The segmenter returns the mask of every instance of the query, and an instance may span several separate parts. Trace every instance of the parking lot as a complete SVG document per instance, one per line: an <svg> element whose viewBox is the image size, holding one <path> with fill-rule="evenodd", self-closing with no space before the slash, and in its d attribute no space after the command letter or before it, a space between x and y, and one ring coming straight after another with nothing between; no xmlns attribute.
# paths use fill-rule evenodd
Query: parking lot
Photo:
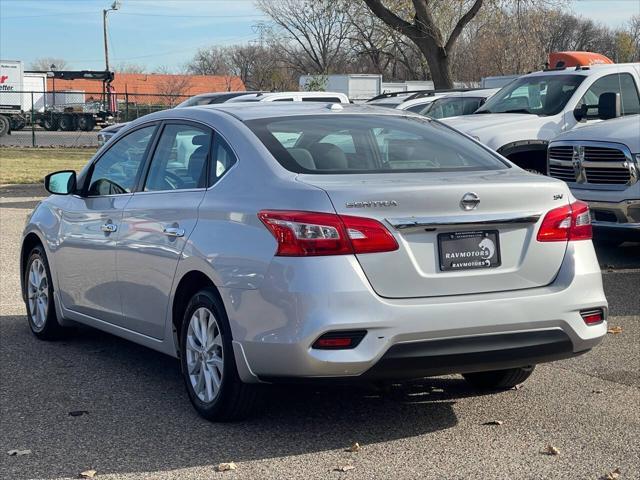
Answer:
<svg viewBox="0 0 640 480"><path fill-rule="evenodd" d="M62 342L44 343L30 334L19 292L18 263L20 233L26 216L43 193L40 187L0 187L0 219L2 278L0 288L0 479L77 478L80 471L97 470L96 478L164 479L193 478L367 478L598 479L619 468L622 480L640 478L640 246L628 244L616 249L598 248L606 294L611 306L610 327L621 327L621 333L608 334L602 345L582 357L540 366L521 389L478 397L458 376L432 378L405 390L375 391L281 387L269 389L270 400L261 417L235 424L213 424L199 418L188 402L176 360L129 342L84 328ZM217 474L216 466L222 462L235 462L237 470ZM9 456L6 452L14 449L31 451L25 455ZM544 453L550 445L560 451L556 456ZM356 441L362 447L356 452L345 451ZM345 472L337 471L344 466L355 467Z"/></svg>

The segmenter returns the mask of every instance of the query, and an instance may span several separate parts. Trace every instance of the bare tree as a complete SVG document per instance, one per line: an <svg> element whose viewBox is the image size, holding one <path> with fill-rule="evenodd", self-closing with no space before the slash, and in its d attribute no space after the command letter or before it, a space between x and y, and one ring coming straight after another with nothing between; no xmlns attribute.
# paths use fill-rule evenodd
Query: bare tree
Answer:
<svg viewBox="0 0 640 480"><path fill-rule="evenodd" d="M433 81L436 88L453 88L453 80L451 72L451 54L455 45L463 30L476 15L482 6L484 0L475 0L468 2L470 6L457 20L451 31L446 39L434 16L434 8L428 0L412 0L413 8L403 13L400 8L396 8L397 12L395 13L384 5L382 0L363 0L374 14L388 25L407 37L417 46L424 56L428 64ZM410 20L405 19L409 16Z"/></svg>
<svg viewBox="0 0 640 480"><path fill-rule="evenodd" d="M50 71L53 64L56 70L66 70L70 68L70 66L66 60L60 58L48 57L43 57L35 60L29 64L29 69L36 71Z"/></svg>
<svg viewBox="0 0 640 480"><path fill-rule="evenodd" d="M175 106L182 98L188 94L191 86L191 79L189 75L185 73L177 74L169 73L170 69L166 67L162 66L156 69L156 74L164 76L159 82L157 90L158 94L163 96L167 104L171 107Z"/></svg>
<svg viewBox="0 0 640 480"><path fill-rule="evenodd" d="M145 65L125 62L121 62L115 66L114 71L118 73L143 74L142 73L147 73L147 69Z"/></svg>
<svg viewBox="0 0 640 480"><path fill-rule="evenodd" d="M307 73L324 74L332 73L340 63L345 53L343 47L348 35L350 26L345 9L340 7L339 2L328 0L256 0L257 7L270 17L273 23L277 28L271 31L271 39L277 42L282 51L296 68Z"/></svg>

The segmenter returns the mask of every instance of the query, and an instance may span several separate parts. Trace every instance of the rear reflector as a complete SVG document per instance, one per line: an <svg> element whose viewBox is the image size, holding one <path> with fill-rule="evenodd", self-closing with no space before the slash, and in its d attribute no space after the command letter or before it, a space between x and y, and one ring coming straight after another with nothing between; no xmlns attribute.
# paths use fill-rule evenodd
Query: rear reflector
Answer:
<svg viewBox="0 0 640 480"><path fill-rule="evenodd" d="M537 241L542 242L566 241L587 240L592 239L592 229L589 208L587 204L581 201L577 201L571 204L556 208L548 212L544 218L537 235Z"/></svg>
<svg viewBox="0 0 640 480"><path fill-rule="evenodd" d="M366 334L366 330L360 330L356 331L341 331L327 332L320 337L313 343L312 348L317 349L330 349L334 350L339 349L353 349L359 344Z"/></svg>
<svg viewBox="0 0 640 480"><path fill-rule="evenodd" d="M326 213L295 211L263 210L257 215L274 236L278 244L276 255L281 256L313 256L370 253L393 251L398 249L398 245L394 237L383 224L374 219Z"/></svg>
<svg viewBox="0 0 640 480"><path fill-rule="evenodd" d="M604 321L605 319L604 313L603 309L597 308L599 309L592 309L579 311L584 321L588 325L593 325L598 324Z"/></svg>

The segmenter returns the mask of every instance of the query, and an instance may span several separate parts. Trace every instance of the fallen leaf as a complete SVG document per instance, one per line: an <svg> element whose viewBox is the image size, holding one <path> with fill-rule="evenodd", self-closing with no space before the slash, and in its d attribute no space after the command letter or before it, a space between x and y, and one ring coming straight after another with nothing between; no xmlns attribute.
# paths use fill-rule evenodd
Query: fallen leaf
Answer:
<svg viewBox="0 0 640 480"><path fill-rule="evenodd" d="M621 326L613 326L608 328L607 332L611 334L617 334L622 333L623 329Z"/></svg>
<svg viewBox="0 0 640 480"><path fill-rule="evenodd" d="M94 478L97 473L97 471L95 470L88 470L81 472L79 475L80 478Z"/></svg>
<svg viewBox="0 0 640 480"><path fill-rule="evenodd" d="M601 477L601 480L615 480L620 478L621 473L620 468L617 468L612 471L606 474L605 476Z"/></svg>
<svg viewBox="0 0 640 480"><path fill-rule="evenodd" d="M500 420L491 420L493 421L489 421L482 424L485 425L496 425L498 426L503 424L504 422Z"/></svg>
<svg viewBox="0 0 640 480"><path fill-rule="evenodd" d="M355 467L351 465L343 465L345 466L337 467L333 470L335 471L346 472L354 469Z"/></svg>
<svg viewBox="0 0 640 480"><path fill-rule="evenodd" d="M358 442L355 442L347 449L344 451L351 452L357 452L360 450L360 446Z"/></svg>
<svg viewBox="0 0 640 480"><path fill-rule="evenodd" d="M596 389L592 390L592 393L596 394L600 394L603 393L603 390L601 389Z"/></svg>
<svg viewBox="0 0 640 480"><path fill-rule="evenodd" d="M523 388L523 384L518 384L513 387L512 386L512 390L519 390Z"/></svg>
<svg viewBox="0 0 640 480"><path fill-rule="evenodd" d="M85 414L89 414L89 411L85 410L78 410L76 411L71 411L69 412L69 416L73 416L74 417L85 415Z"/></svg>
<svg viewBox="0 0 640 480"><path fill-rule="evenodd" d="M10 456L17 456L28 455L32 453L32 451L30 450L10 450L6 453Z"/></svg>
<svg viewBox="0 0 640 480"><path fill-rule="evenodd" d="M221 463L217 466L216 470L219 472L234 470L237 468L234 462L230 462L226 463Z"/></svg>
<svg viewBox="0 0 640 480"><path fill-rule="evenodd" d="M556 456L560 454L560 453L559 449L558 449L552 445L548 445L544 451L541 452L547 455L554 456Z"/></svg>

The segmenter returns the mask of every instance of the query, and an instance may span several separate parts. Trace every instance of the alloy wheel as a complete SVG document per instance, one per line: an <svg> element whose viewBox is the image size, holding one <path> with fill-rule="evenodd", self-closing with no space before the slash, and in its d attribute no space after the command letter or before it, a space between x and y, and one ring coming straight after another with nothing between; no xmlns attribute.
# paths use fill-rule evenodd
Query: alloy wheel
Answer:
<svg viewBox="0 0 640 480"><path fill-rule="evenodd" d="M43 329L48 315L49 299L49 284L45 266L41 259L37 258L33 260L30 266L28 278L28 297L29 311L33 323L36 329Z"/></svg>
<svg viewBox="0 0 640 480"><path fill-rule="evenodd" d="M219 394L222 382L224 366L223 345L220 327L213 313L207 307L199 307L194 312L190 320L186 336L186 361L190 382L194 392L202 402L211 403Z"/></svg>

